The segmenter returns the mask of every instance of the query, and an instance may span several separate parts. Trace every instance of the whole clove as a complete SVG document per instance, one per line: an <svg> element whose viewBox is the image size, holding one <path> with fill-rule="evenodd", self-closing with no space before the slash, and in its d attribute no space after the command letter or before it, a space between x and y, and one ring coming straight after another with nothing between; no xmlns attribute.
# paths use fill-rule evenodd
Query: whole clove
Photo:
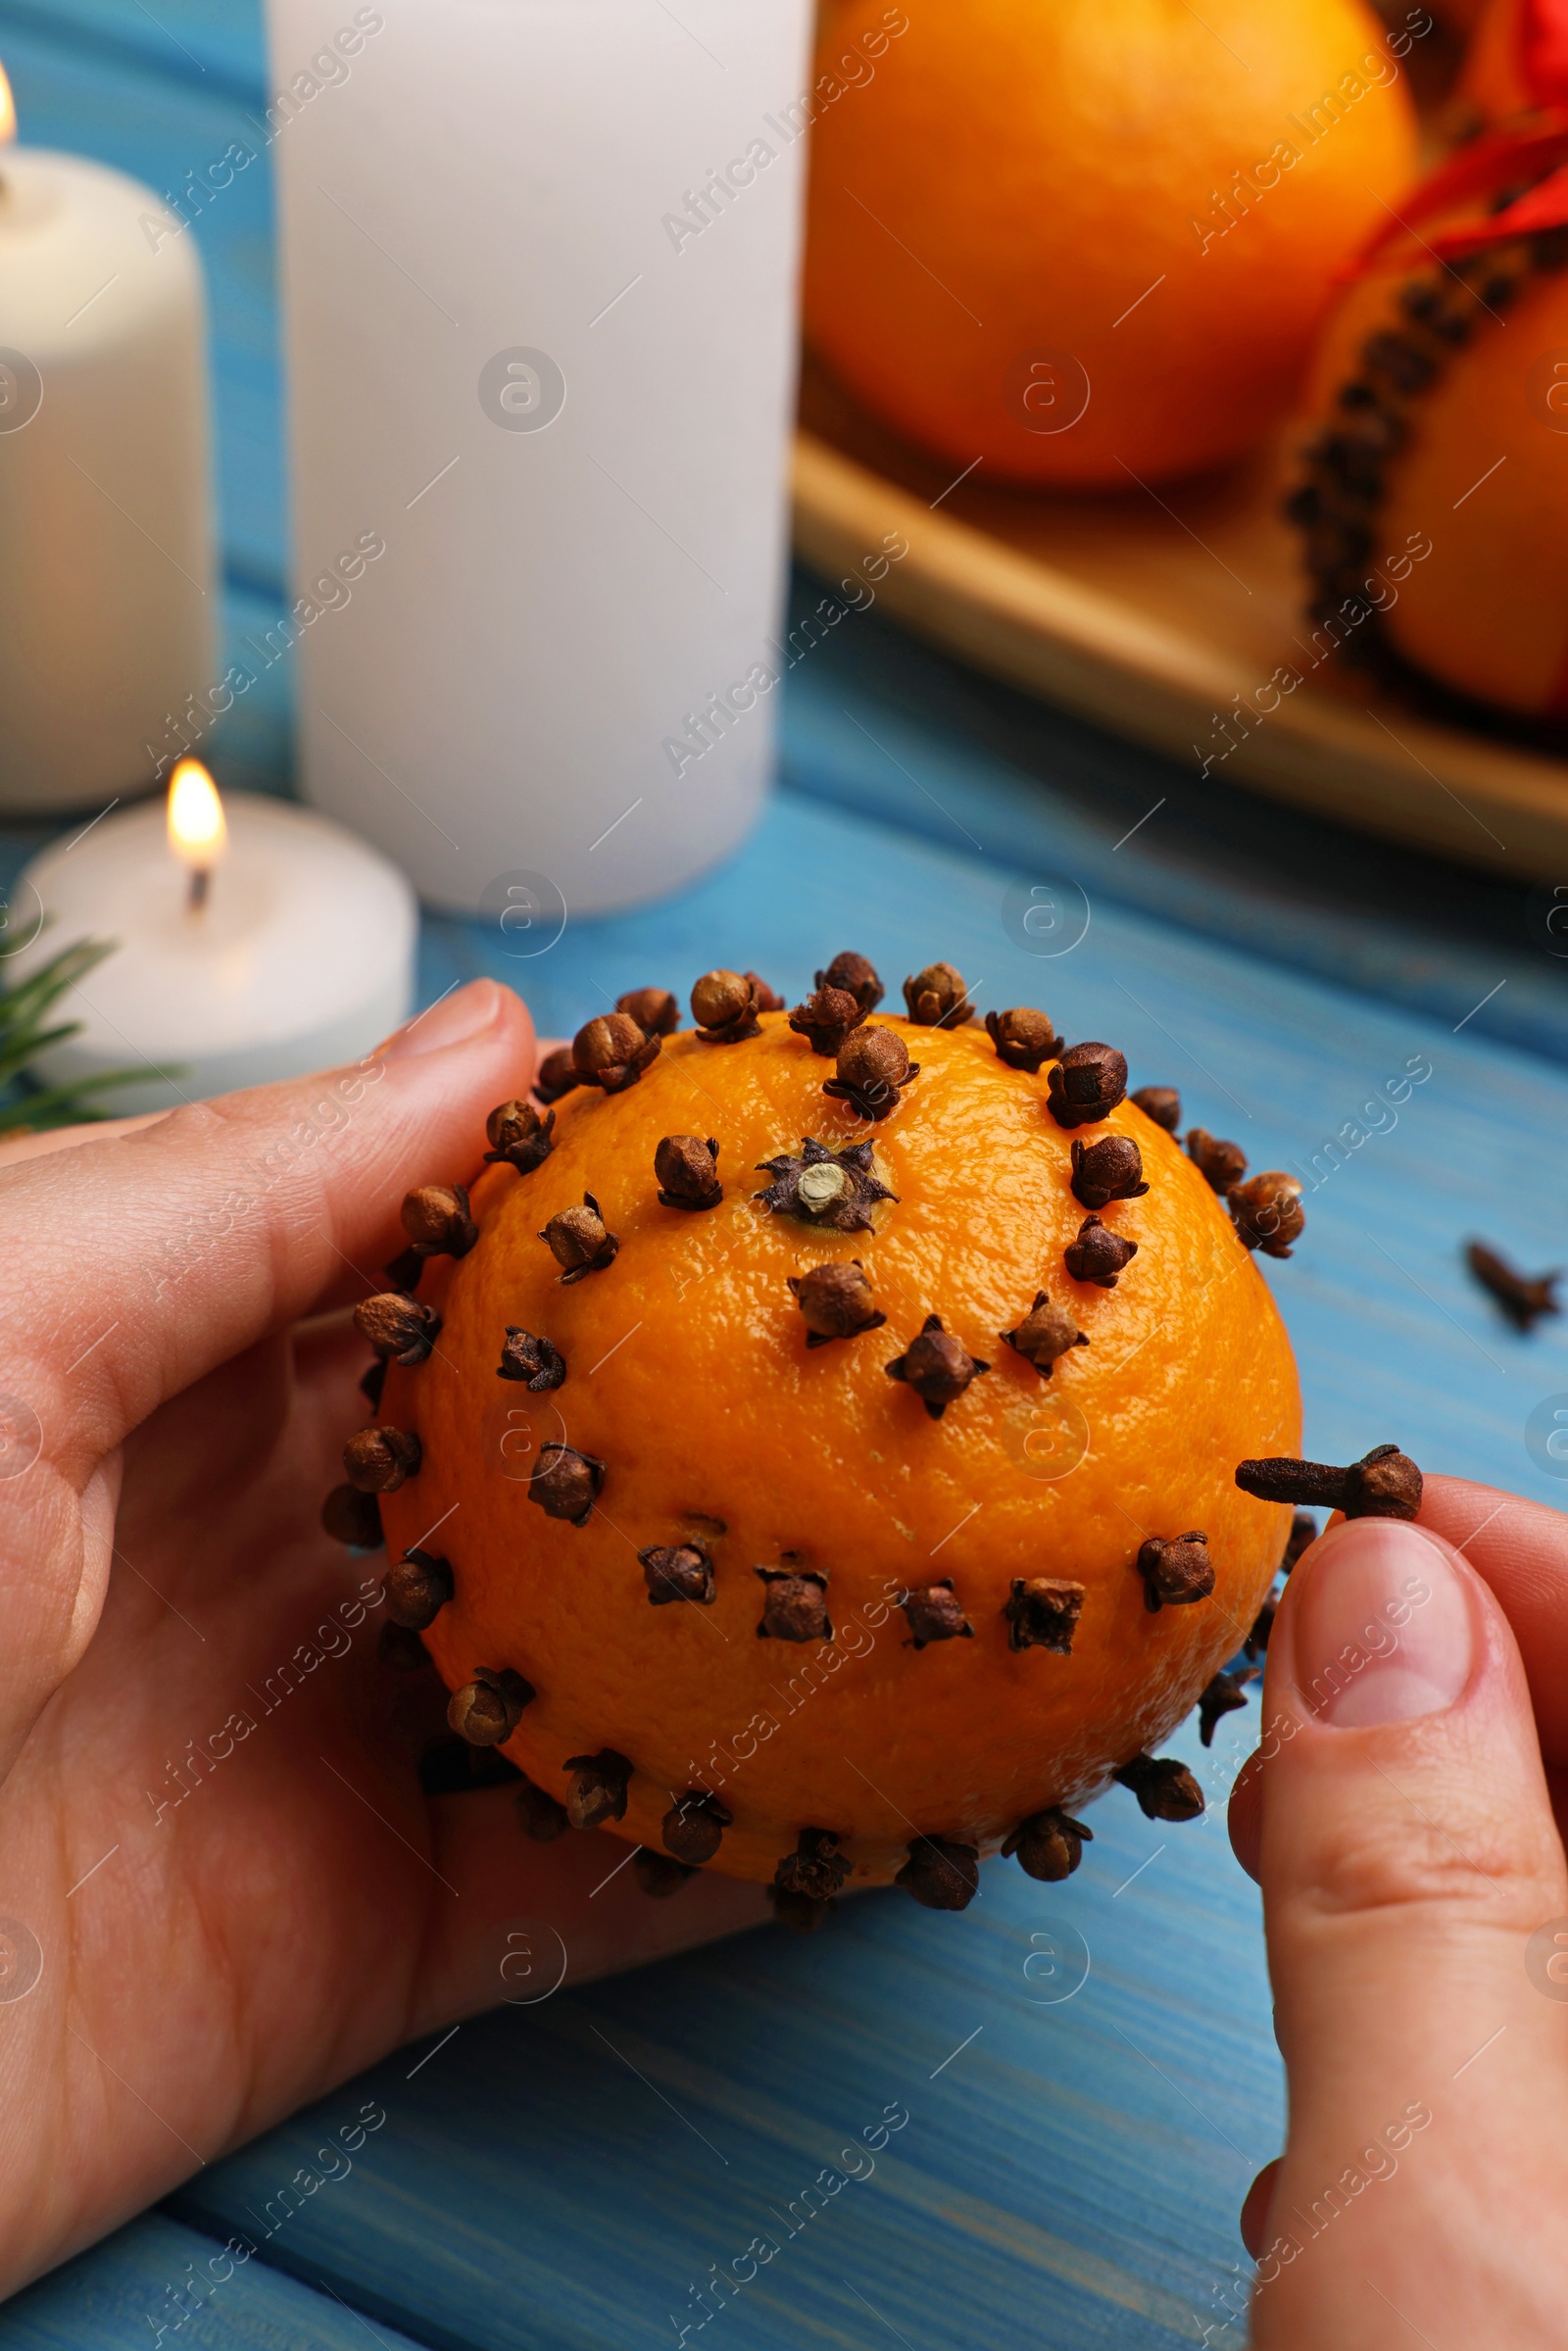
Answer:
<svg viewBox="0 0 1568 2351"><path fill-rule="evenodd" d="M1292 1256L1293 1245L1304 1230L1305 1216L1300 1201L1301 1185L1298 1179L1283 1171L1267 1171L1231 1190L1227 1197L1239 1237L1250 1250L1257 1250L1281 1260Z"/></svg>
<svg viewBox="0 0 1568 2351"><path fill-rule="evenodd" d="M671 1855L639 1846L633 1853L631 1863L632 1872L641 1891L650 1897L663 1899L678 1893L695 1873L693 1866L677 1860Z"/></svg>
<svg viewBox="0 0 1568 2351"><path fill-rule="evenodd" d="M439 1254L460 1258L468 1252L478 1240L478 1229L470 1213L467 1191L463 1185L444 1186L430 1185L411 1190L402 1201L401 1221L416 1253L420 1259Z"/></svg>
<svg viewBox="0 0 1568 2351"><path fill-rule="evenodd" d="M757 1013L781 1011L785 1009L785 1000L754 971L748 970L743 975L752 990L753 1008Z"/></svg>
<svg viewBox="0 0 1568 2351"><path fill-rule="evenodd" d="M1245 1460L1236 1468L1235 1481L1239 1489L1263 1500L1337 1509L1347 1518L1374 1516L1412 1521L1420 1514L1423 1477L1417 1465L1391 1443L1376 1446L1356 1462L1342 1468L1292 1457L1274 1457Z"/></svg>
<svg viewBox="0 0 1568 2351"><path fill-rule="evenodd" d="M1563 1276L1557 1269L1536 1277L1523 1276L1498 1253L1477 1240L1466 1245L1465 1259L1471 1274L1495 1301L1512 1324L1521 1332L1529 1332L1540 1317L1561 1311L1556 1296L1556 1286Z"/></svg>
<svg viewBox="0 0 1568 2351"><path fill-rule="evenodd" d="M390 1569L383 1585L383 1595L391 1621L412 1631L423 1631L454 1596L455 1581L449 1560L415 1547Z"/></svg>
<svg viewBox="0 0 1568 2351"><path fill-rule="evenodd" d="M568 1831L570 1825L565 1808L534 1782L524 1777L514 1799L517 1816L525 1834L532 1841L553 1842Z"/></svg>
<svg viewBox="0 0 1568 2351"><path fill-rule="evenodd" d="M956 1028L973 1020L976 1008L969 1003L963 977L951 962L939 961L906 978L903 990L909 1019L919 1025Z"/></svg>
<svg viewBox="0 0 1568 2351"><path fill-rule="evenodd" d="M791 1010L788 1024L792 1031L807 1038L814 1054L835 1058L848 1036L865 1021L866 1014L853 994L832 987L819 986L814 993Z"/></svg>
<svg viewBox="0 0 1568 2351"><path fill-rule="evenodd" d="M882 1326L888 1317L876 1307L873 1291L858 1259L819 1266L799 1277L788 1277L788 1287L794 1295L807 1327L807 1347L813 1350L838 1340L847 1340Z"/></svg>
<svg viewBox="0 0 1568 2351"><path fill-rule="evenodd" d="M815 973L815 987L820 990L825 987L846 992L855 998L863 1014L869 1014L883 999L885 989L873 965L863 956L848 950L836 955L826 970Z"/></svg>
<svg viewBox="0 0 1568 2351"><path fill-rule="evenodd" d="M384 1537L375 1494L366 1492L349 1483L336 1486L326 1495L320 1514L323 1529L332 1540L351 1547L371 1550L381 1547Z"/></svg>
<svg viewBox="0 0 1568 2351"><path fill-rule="evenodd" d="M869 1142L847 1147L837 1153L807 1136L799 1155L783 1154L760 1165L760 1172L769 1172L775 1180L754 1199L774 1214L789 1214L819 1227L845 1232L873 1229L872 1208L880 1202L897 1198L872 1172L873 1145Z"/></svg>
<svg viewBox="0 0 1568 2351"><path fill-rule="evenodd" d="M343 1464L350 1483L368 1495L395 1493L419 1470L423 1451L418 1436L378 1423L355 1434L344 1446Z"/></svg>
<svg viewBox="0 0 1568 2351"><path fill-rule="evenodd" d="M999 1335L1030 1363L1043 1379L1051 1378L1056 1361L1076 1347L1091 1344L1068 1309L1051 1303L1045 1291L1038 1291L1030 1312L1015 1329Z"/></svg>
<svg viewBox="0 0 1568 2351"><path fill-rule="evenodd" d="M1009 1626L1008 1648L1016 1653L1038 1645L1057 1654L1070 1654L1087 1589L1077 1582L1055 1579L1012 1579L1009 1595L1001 1612Z"/></svg>
<svg viewBox="0 0 1568 2351"><path fill-rule="evenodd" d="M1060 1883L1080 1866L1083 1842L1093 1841L1093 1831L1054 1805L1028 1816L1005 1839L1001 1847L1004 1857L1016 1857L1025 1873L1041 1883Z"/></svg>
<svg viewBox="0 0 1568 2351"><path fill-rule="evenodd" d="M886 1117L897 1105L900 1095L919 1073L919 1064L911 1063L903 1039L895 1030L865 1027L852 1031L837 1054L834 1078L825 1081L822 1092L831 1098L845 1100L862 1119L874 1122Z"/></svg>
<svg viewBox="0 0 1568 2351"><path fill-rule="evenodd" d="M555 1103L584 1081L576 1067L572 1046L563 1046L553 1050L542 1058L538 1066L532 1091L538 1100L546 1105Z"/></svg>
<svg viewBox="0 0 1568 2351"><path fill-rule="evenodd" d="M1063 1040L1056 1034L1047 1014L1034 1007L1014 1007L1001 1012L991 1011L985 1015L985 1025L1000 1057L1008 1066L1035 1075L1044 1061L1055 1058L1064 1049Z"/></svg>
<svg viewBox="0 0 1568 2351"><path fill-rule="evenodd" d="M1180 1124L1181 1108L1179 1093L1175 1088L1159 1085L1152 1085L1138 1089L1129 1099L1155 1124L1174 1136Z"/></svg>
<svg viewBox="0 0 1568 2351"><path fill-rule="evenodd" d="M447 1716L452 1729L472 1746L492 1746L512 1737L524 1709L538 1694L524 1677L510 1668L474 1668L473 1678L451 1696Z"/></svg>
<svg viewBox="0 0 1568 2351"><path fill-rule="evenodd" d="M486 1163L508 1163L520 1175L534 1171L552 1151L556 1113L549 1109L542 1118L531 1103L514 1099L496 1106L487 1117L486 1130L491 1149L483 1155Z"/></svg>
<svg viewBox="0 0 1568 2351"><path fill-rule="evenodd" d="M1085 1208L1098 1211L1113 1200L1140 1198L1151 1189L1143 1178L1140 1149L1130 1137L1108 1136L1088 1147L1079 1139L1072 1144L1072 1194Z"/></svg>
<svg viewBox="0 0 1568 2351"><path fill-rule="evenodd" d="M1195 1530L1171 1539L1150 1538L1142 1543L1136 1559L1136 1569L1144 1581L1146 1607L1150 1613L1157 1613L1162 1607L1192 1604L1210 1596L1215 1587L1215 1571L1209 1555L1206 1532Z"/></svg>
<svg viewBox="0 0 1568 2351"><path fill-rule="evenodd" d="M648 1036L628 1014L618 1011L591 1019L577 1032L572 1045L572 1055L579 1082L597 1086L608 1093L618 1093L636 1084L662 1048L660 1035Z"/></svg>
<svg viewBox="0 0 1568 2351"><path fill-rule="evenodd" d="M1120 1274L1138 1251L1139 1243L1104 1225L1098 1215L1090 1214L1084 1221L1076 1238L1064 1250L1064 1263L1070 1278L1108 1290L1116 1288Z"/></svg>
<svg viewBox="0 0 1568 2351"><path fill-rule="evenodd" d="M946 1334L940 1315L928 1315L919 1334L903 1355L884 1366L888 1376L909 1385L920 1398L929 1417L941 1420L949 1404L960 1398L974 1379L991 1371L990 1363L972 1357L957 1339Z"/></svg>
<svg viewBox="0 0 1568 2351"><path fill-rule="evenodd" d="M594 1754L569 1757L564 1768L572 1774L564 1803L570 1827L581 1830L597 1829L609 1821L618 1821L624 1816L632 1765L624 1755L605 1747Z"/></svg>
<svg viewBox="0 0 1568 2351"><path fill-rule="evenodd" d="M407 1368L426 1361L441 1331L441 1318L435 1309L400 1292L388 1292L362 1300L354 1309L354 1321L376 1354Z"/></svg>
<svg viewBox="0 0 1568 2351"><path fill-rule="evenodd" d="M359 1389L372 1413L379 1412L388 1364L384 1358L376 1357L358 1382Z"/></svg>
<svg viewBox="0 0 1568 2351"><path fill-rule="evenodd" d="M1374 332L1361 347L1361 360L1370 373L1386 377L1396 393L1406 395L1423 390L1438 372L1438 361L1415 340L1389 329Z"/></svg>
<svg viewBox="0 0 1568 2351"><path fill-rule="evenodd" d="M1090 1041L1065 1049L1048 1074L1049 1106L1058 1126L1068 1129L1102 1120L1125 1099L1127 1067L1123 1054L1105 1044Z"/></svg>
<svg viewBox="0 0 1568 2351"><path fill-rule="evenodd" d="M719 1848L723 1831L733 1824L733 1815L717 1797L701 1788L689 1788L663 1817L660 1828L665 1851L690 1867L699 1867L710 1860Z"/></svg>
<svg viewBox="0 0 1568 2351"><path fill-rule="evenodd" d="M679 1009L677 998L668 990L650 986L629 991L616 999L615 1010L633 1020L646 1036L663 1037L672 1034L679 1026Z"/></svg>
<svg viewBox="0 0 1568 2351"><path fill-rule="evenodd" d="M851 1870L841 1851L842 1840L837 1833L817 1828L802 1829L795 1850L778 1863L772 1883L780 1893L826 1906L838 1894Z"/></svg>
<svg viewBox="0 0 1568 2351"><path fill-rule="evenodd" d="M1248 1165L1246 1152L1235 1143L1217 1139L1200 1127L1193 1127L1186 1138L1188 1154L1214 1191L1222 1196L1241 1183Z"/></svg>
<svg viewBox="0 0 1568 2351"><path fill-rule="evenodd" d="M685 1134L662 1137L656 1149L655 1169L660 1203L669 1208L691 1211L710 1210L723 1199L723 1188L715 1173L719 1147L715 1139L699 1139Z"/></svg>
<svg viewBox="0 0 1568 2351"><path fill-rule="evenodd" d="M745 975L717 968L701 977L691 992L691 1004L698 1036L705 1044L730 1045L759 1035L755 982Z"/></svg>
<svg viewBox="0 0 1568 2351"><path fill-rule="evenodd" d="M907 1848L908 1858L894 1880L925 1907L942 1911L962 1911L978 1892L978 1847L929 1835L912 1839Z"/></svg>
<svg viewBox="0 0 1568 2351"><path fill-rule="evenodd" d="M580 1281L590 1274L608 1268L620 1249L618 1237L607 1230L596 1198L585 1191L581 1206L569 1207L553 1216L538 1237L545 1240L557 1261L564 1269L558 1280L565 1287Z"/></svg>
<svg viewBox="0 0 1568 2351"><path fill-rule="evenodd" d="M1232 1711L1245 1707L1248 1702L1243 1685L1256 1677L1254 1672L1245 1671L1241 1673L1221 1672L1216 1674L1202 1691L1199 1700L1200 1734L1204 1748L1211 1747L1215 1726L1222 1717Z"/></svg>
<svg viewBox="0 0 1568 2351"><path fill-rule="evenodd" d="M1198 1817L1206 1809L1202 1790L1189 1768L1174 1758L1154 1758L1142 1753L1113 1773L1114 1780L1134 1793L1147 1818L1179 1824Z"/></svg>
<svg viewBox="0 0 1568 2351"><path fill-rule="evenodd" d="M973 1628L955 1594L951 1578L931 1585L907 1589L900 1597L898 1604L903 1610L910 1632L909 1645L918 1651L930 1643L959 1638L973 1638Z"/></svg>
<svg viewBox="0 0 1568 2351"><path fill-rule="evenodd" d="M563 1442L551 1440L542 1445L538 1460L526 1486L528 1498L541 1506L547 1515L580 1528L586 1525L606 1478L606 1463Z"/></svg>
<svg viewBox="0 0 1568 2351"><path fill-rule="evenodd" d="M425 1254L411 1245L386 1263L381 1270L393 1290L411 1295L417 1290L426 1262Z"/></svg>
<svg viewBox="0 0 1568 2351"><path fill-rule="evenodd" d="M532 1334L520 1326L507 1326L498 1377L508 1381L521 1383L534 1393L550 1392L560 1388L567 1376L566 1364L561 1353L549 1340Z"/></svg>
<svg viewBox="0 0 1568 2351"><path fill-rule="evenodd" d="M684 1601L707 1605L713 1601L715 1587L713 1562L700 1543L688 1543L673 1546L653 1546L640 1550L637 1556L644 1572L651 1604L662 1605Z"/></svg>
<svg viewBox="0 0 1568 2351"><path fill-rule="evenodd" d="M757 1628L757 1636L799 1643L830 1641L832 1629L826 1613L826 1576L758 1568L754 1571L764 1584L763 1614Z"/></svg>

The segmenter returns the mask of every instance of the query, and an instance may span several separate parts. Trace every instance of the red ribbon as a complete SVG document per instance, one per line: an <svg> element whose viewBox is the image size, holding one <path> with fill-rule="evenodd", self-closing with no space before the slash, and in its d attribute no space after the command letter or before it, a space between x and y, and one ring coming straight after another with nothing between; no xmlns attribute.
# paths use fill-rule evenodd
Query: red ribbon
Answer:
<svg viewBox="0 0 1568 2351"><path fill-rule="evenodd" d="M1482 134L1431 173L1370 241L1345 274L1359 277L1407 238L1411 263L1422 250L1443 261L1453 261L1537 232L1568 225L1568 0L1517 0L1516 66L1530 111L1510 125ZM1535 182L1513 204L1418 234L1419 225L1473 202L1489 201L1523 176Z"/></svg>
<svg viewBox="0 0 1568 2351"><path fill-rule="evenodd" d="M1535 104L1544 107L1568 106L1568 7L1563 0L1521 0L1516 31L1518 61L1521 82Z"/></svg>

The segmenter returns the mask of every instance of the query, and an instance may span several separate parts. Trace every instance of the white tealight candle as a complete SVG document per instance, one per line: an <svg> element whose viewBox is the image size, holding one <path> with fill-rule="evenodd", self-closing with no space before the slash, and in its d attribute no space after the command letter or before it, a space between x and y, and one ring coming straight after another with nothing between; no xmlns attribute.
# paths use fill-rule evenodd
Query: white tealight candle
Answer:
<svg viewBox="0 0 1568 2351"><path fill-rule="evenodd" d="M106 818L31 860L13 894L12 928L29 938L4 967L19 981L75 941L114 942L114 953L61 1003L60 1017L81 1022L78 1033L49 1050L34 1066L48 1084L71 1084L110 1069L140 1068L147 1074L105 1098L103 1107L123 1112L155 1109L360 1058L406 1017L412 1004L417 917L412 890L392 863L327 819L294 806L248 794L220 798L201 764L187 759L174 773L168 798Z"/></svg>
<svg viewBox="0 0 1568 2351"><path fill-rule="evenodd" d="M90 807L154 781L175 723L200 724L218 682L214 649L216 597L210 524L203 292L195 242L150 190L116 171L75 157L7 146L15 126L8 87L0 72L0 808L33 811Z"/></svg>

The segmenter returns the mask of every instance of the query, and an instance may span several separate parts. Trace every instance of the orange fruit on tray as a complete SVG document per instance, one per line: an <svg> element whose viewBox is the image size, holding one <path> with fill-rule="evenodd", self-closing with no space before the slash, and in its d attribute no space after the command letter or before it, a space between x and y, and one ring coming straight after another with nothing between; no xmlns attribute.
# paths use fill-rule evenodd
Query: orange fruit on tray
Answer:
<svg viewBox="0 0 1568 2351"><path fill-rule="evenodd" d="M1303 1220L1291 1179L1246 1174L1236 1149L1195 1136L1202 1166L1124 1093L1125 1061L1102 1044L1066 1049L1038 1011L971 1018L960 977L937 964L906 987L915 1018L866 1017L882 988L861 957L840 957L808 1004L787 1016L750 975L709 974L693 992L699 1030L674 1034L675 999L650 989L587 1027L544 1074L557 1105L504 1104L491 1116L492 1163L468 1192L433 1184L404 1203L415 1249L358 1318L388 1366L376 1424L351 1440L326 1522L345 1541L389 1542L389 1645L421 1664L415 1627L452 1692L452 1728L520 1767L523 1825L540 1837L602 1824L632 1842L649 1892L672 1891L697 1864L773 1885L782 1910L810 1924L845 1879L901 1883L934 1907L962 1908L980 1856L1007 1840L1035 1877L1064 1877L1079 1858L1078 1807L1119 1776L1158 1818L1191 1818L1203 1799L1185 1766L1151 1756L1254 1627L1292 1527L1291 1511L1238 1490L1239 1460L1297 1451L1300 1409L1290 1343L1250 1249L1287 1255Z"/></svg>
<svg viewBox="0 0 1568 2351"><path fill-rule="evenodd" d="M1414 34L1387 31L1358 0L979 0L907 12L871 0L843 0L817 54L805 302L809 341L868 409L957 470L983 461L981 479L1120 488L1224 463L1249 448L1289 405L1340 265L1415 173L1415 126L1400 60Z"/></svg>
<svg viewBox="0 0 1568 2351"><path fill-rule="evenodd" d="M1568 518L1568 9L1563 0L1533 0L1507 13L1558 37L1520 54L1536 61L1532 111L1461 147L1400 205L1400 220L1375 240L1326 330L1313 371L1310 396L1316 427L1289 512L1301 527L1315 623L1351 658L1552 728L1568 722L1568 570L1561 558Z"/></svg>

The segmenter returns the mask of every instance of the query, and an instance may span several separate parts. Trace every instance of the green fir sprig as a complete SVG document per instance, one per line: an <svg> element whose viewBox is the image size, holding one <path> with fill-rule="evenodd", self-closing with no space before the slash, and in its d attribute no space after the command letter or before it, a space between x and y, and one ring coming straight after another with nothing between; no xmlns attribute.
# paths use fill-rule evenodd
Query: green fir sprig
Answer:
<svg viewBox="0 0 1568 2351"><path fill-rule="evenodd" d="M62 999L115 950L115 943L86 940L65 948L17 985L0 990L0 1134L41 1130L109 1116L96 1103L97 1095L143 1077L144 1071L129 1069L105 1071L68 1084L49 1086L33 1077L30 1066L47 1049L80 1032L83 1022L54 1018Z"/></svg>

